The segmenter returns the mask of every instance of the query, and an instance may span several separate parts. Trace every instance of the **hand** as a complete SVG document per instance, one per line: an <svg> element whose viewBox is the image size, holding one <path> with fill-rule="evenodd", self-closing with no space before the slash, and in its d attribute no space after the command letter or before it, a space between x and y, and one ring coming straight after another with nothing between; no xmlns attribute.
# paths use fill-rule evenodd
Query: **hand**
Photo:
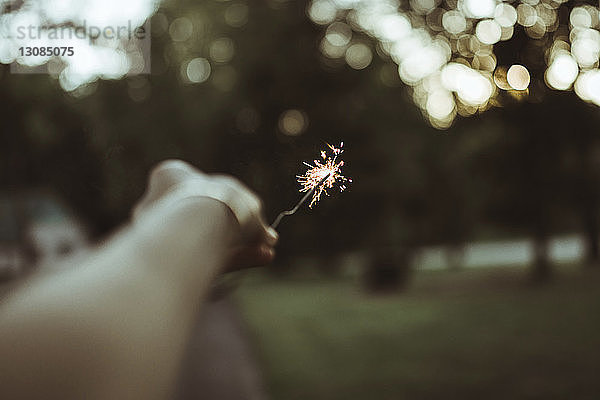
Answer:
<svg viewBox="0 0 600 400"><path fill-rule="evenodd" d="M182 161L176 160L168 160L157 165L150 174L146 193L134 210L134 219L142 219L145 211L155 206L167 205L194 197L207 197L215 199L225 204L231 211L232 219L237 220L234 224L236 231L234 240L230 247L227 270L237 270L266 264L272 261L275 255L274 248L279 237L275 230L267 226L262 215L262 204L258 197L241 183L235 179L227 176L212 176L205 174Z"/></svg>

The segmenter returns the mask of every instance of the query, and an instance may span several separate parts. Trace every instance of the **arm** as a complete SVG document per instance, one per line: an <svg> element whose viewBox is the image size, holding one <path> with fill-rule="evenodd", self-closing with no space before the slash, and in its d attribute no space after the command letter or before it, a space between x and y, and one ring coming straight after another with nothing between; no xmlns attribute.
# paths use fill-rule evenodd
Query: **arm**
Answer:
<svg viewBox="0 0 600 400"><path fill-rule="evenodd" d="M0 386L7 398L164 399L171 394L184 348L202 299L206 296L213 278L228 266L240 226L225 203L206 197L185 198L173 206L151 208L98 249L79 267L48 276L38 276L10 298L0 309Z"/></svg>

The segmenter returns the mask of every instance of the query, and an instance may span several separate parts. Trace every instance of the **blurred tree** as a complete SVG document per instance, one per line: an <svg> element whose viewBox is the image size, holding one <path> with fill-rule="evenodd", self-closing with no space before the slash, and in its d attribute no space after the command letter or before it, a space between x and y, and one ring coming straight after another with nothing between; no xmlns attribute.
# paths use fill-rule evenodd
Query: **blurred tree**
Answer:
<svg viewBox="0 0 600 400"><path fill-rule="evenodd" d="M233 173L254 188L265 200L270 218L297 201L299 194L293 177L302 170L301 161L311 161L326 142L346 141L347 174L356 181L338 200L328 200L282 225L281 255L285 258L304 253L322 256L328 266L335 264L330 255L349 250L369 253L372 282L399 281L406 277L411 252L418 246L449 243L451 264L460 265L461 246L484 231L535 236L539 249L534 276L541 278L549 274L546 246L550 235L583 228L587 236L590 265L598 261L598 140L595 131L596 109L582 105L578 97L595 103L595 64L587 66L581 40L596 44L597 19L585 3L552 1L500 3L493 1L414 1L398 4L391 0L370 4L315 0L311 2L272 1L261 3L180 0L165 2L153 19L153 73L149 76L133 76L114 82L99 81L64 95L56 80L41 76L9 76L5 66L0 76L3 121L2 172L6 186L54 183L102 233L123 220L143 189L149 166L166 157L184 157L205 170ZM508 66L521 63L528 68L509 74ZM576 75L562 76L575 59ZM560 82L573 78L564 94ZM551 67L559 59L566 68ZM500 38L490 39L500 26Z"/></svg>
<svg viewBox="0 0 600 400"><path fill-rule="evenodd" d="M549 273L547 242L551 234L575 228L568 216L579 214L586 237L589 264L596 264L598 259L598 197L596 189L598 181L592 157L598 144L597 136L586 121L596 120L573 94L557 99L556 92L573 90L579 99L600 105L600 94L595 83L600 72L597 68L600 45L598 6L596 2L555 0L503 2L484 0L411 1L402 3L392 0L374 3L366 0L330 3L323 0L312 0L308 14L314 22L326 26L320 50L328 57L341 60L357 70L365 67L356 61L356 48L368 38L377 44L377 51L383 58L397 63L399 76L412 93L414 102L432 126L445 129L452 125L457 115L472 116L494 107L505 107L501 114L507 131L492 144L497 148L483 150L495 155L493 164L483 163L488 179L504 182L503 196L487 198L486 203L501 219L493 218L489 221L503 229L522 231L532 235L535 243L534 279L543 280ZM469 203L476 192L467 188L471 179L460 161L453 168L451 158L441 153L453 147L445 145L434 157L439 161L424 166L432 182L428 189L430 223L425 224L430 240L436 238L459 244L471 229L470 216L461 214L474 208ZM565 156L580 160L575 163L566 161ZM460 134L455 134L455 142L460 144ZM577 127L577 133L567 134ZM454 133L463 129L451 128ZM453 207L453 212L443 211Z"/></svg>

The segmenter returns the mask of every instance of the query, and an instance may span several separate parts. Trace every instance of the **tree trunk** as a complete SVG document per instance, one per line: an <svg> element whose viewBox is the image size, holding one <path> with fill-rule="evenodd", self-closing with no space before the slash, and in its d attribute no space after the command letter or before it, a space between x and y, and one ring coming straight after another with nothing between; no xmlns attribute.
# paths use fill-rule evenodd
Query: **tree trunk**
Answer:
<svg viewBox="0 0 600 400"><path fill-rule="evenodd" d="M458 271L462 269L464 265L465 253L465 247L463 243L458 244L452 244L447 246L445 251L446 255L446 260L448 269L454 271Z"/></svg>
<svg viewBox="0 0 600 400"><path fill-rule="evenodd" d="M548 281L552 274L551 264L548 255L548 240L547 236L538 235L534 240L534 257L532 269L531 279L533 283L542 283Z"/></svg>
<svg viewBox="0 0 600 400"><path fill-rule="evenodd" d="M410 264L410 258L407 250L403 249L387 248L379 248L375 249L365 273L364 279L365 285L368 291L378 293L386 293L398 291L403 289L407 286L410 276L411 269Z"/></svg>
<svg viewBox="0 0 600 400"><path fill-rule="evenodd" d="M586 207L587 209L583 212L584 218L583 223L586 246L585 265L588 267L598 267L600 264L600 232L598 226L596 213L593 207L595 206L591 204Z"/></svg>

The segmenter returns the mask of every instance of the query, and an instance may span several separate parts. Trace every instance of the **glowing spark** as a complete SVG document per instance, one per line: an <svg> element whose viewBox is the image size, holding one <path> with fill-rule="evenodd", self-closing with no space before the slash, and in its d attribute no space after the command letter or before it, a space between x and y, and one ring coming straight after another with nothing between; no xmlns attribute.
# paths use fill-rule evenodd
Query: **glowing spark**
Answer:
<svg viewBox="0 0 600 400"><path fill-rule="evenodd" d="M313 191L313 196L309 207L312 208L321 198L321 194L329 195L327 191L335 186L339 186L340 192L346 189L346 182L351 183L352 179L343 176L341 169L344 165L343 161L338 161L338 157L343 153L343 141L338 148L328 144L331 155L327 155L327 151L321 151L321 155L322 161L318 160L314 160L312 165L308 163L304 163L309 169L302 175L297 176L298 183L302 186L299 192L308 192Z"/></svg>

